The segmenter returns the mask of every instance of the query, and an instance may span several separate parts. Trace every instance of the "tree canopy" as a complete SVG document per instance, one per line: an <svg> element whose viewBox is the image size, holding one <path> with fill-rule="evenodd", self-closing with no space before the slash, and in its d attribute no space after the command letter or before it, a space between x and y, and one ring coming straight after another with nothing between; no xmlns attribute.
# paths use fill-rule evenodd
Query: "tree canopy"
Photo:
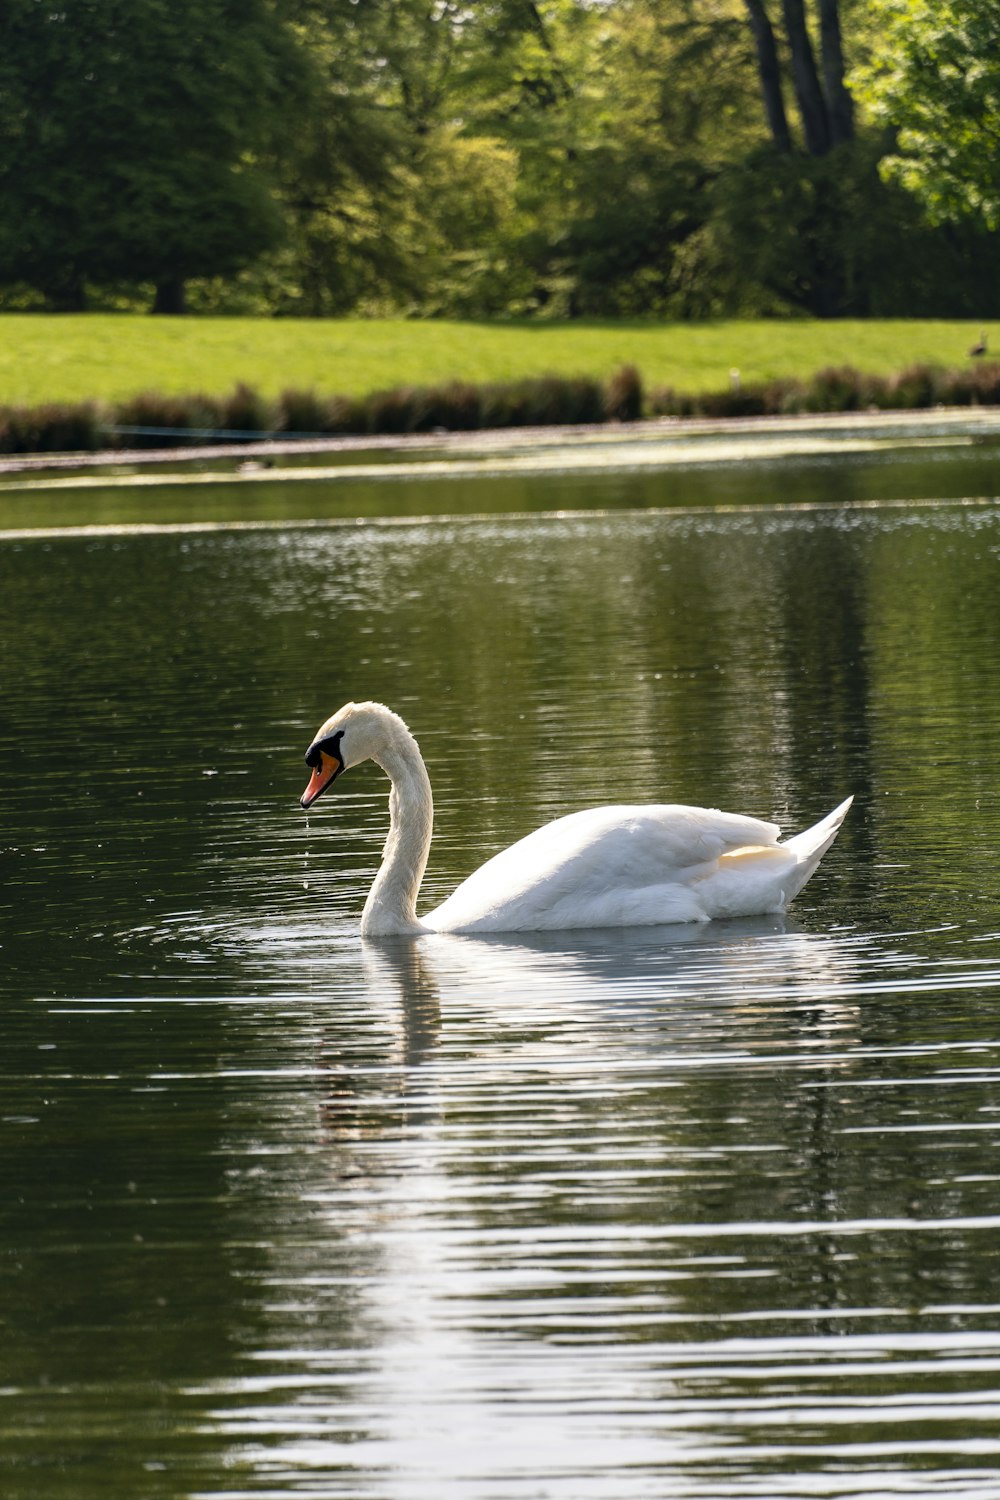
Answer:
<svg viewBox="0 0 1000 1500"><path fill-rule="evenodd" d="M877 0L872 9L854 0L476 0L68 0L60 7L10 0L0 11L0 306L136 306L311 315L382 312L474 316L692 317L748 313L988 315L992 309L1000 180L993 146L997 26L992 0ZM963 122L959 148L946 124Z"/></svg>
<svg viewBox="0 0 1000 1500"><path fill-rule="evenodd" d="M269 132L291 39L264 0L70 0L62 9L29 0L6 0L0 35L0 274L41 287L58 305L80 305L86 283L153 282L166 301L187 278L235 272L273 246L282 233L282 215L260 155Z"/></svg>
<svg viewBox="0 0 1000 1500"><path fill-rule="evenodd" d="M937 224L979 218L991 231L1000 227L1000 6L990 0L875 0L875 12L885 44L857 73L857 87L875 119L895 132L896 149L887 154L882 164L885 175L898 181L923 204L931 220Z"/></svg>

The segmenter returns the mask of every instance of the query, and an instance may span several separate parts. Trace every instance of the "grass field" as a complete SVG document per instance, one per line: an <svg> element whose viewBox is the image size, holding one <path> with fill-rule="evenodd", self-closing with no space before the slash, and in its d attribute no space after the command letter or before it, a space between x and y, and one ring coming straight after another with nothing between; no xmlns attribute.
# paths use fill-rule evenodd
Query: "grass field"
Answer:
<svg viewBox="0 0 1000 1500"><path fill-rule="evenodd" d="M431 384L458 378L476 383L545 374L588 375L602 379L625 362L637 365L647 388L667 385L690 392L724 389L734 368L745 382L786 377L804 378L825 367L848 364L868 372L889 375L917 361L955 368L968 363L968 350L980 333L979 323L934 321L732 321L698 324L612 323L528 324L337 320L177 319L132 315L34 315L0 314L0 404L38 405L49 401L116 400L144 391L222 395L242 380L270 397L287 388L311 388L326 394L359 395L407 384Z"/></svg>

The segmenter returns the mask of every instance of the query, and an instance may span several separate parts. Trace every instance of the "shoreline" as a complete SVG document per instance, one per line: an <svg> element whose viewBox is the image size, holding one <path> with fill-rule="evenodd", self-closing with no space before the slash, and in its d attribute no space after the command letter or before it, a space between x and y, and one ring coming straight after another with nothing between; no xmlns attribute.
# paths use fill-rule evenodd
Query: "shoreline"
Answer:
<svg viewBox="0 0 1000 1500"><path fill-rule="evenodd" d="M0 477L100 469L110 470L109 481L124 470L249 461L239 477L278 478L268 460L343 454L438 453L446 464L448 456L530 453L555 447L562 449L562 467L572 467L572 448L578 447L581 467L593 467L599 460L594 449L649 444L659 445L655 462L670 466L670 439L782 437L826 439L834 449L852 438L917 445L933 440L961 442L1000 436L1000 407L943 407L913 410L827 413L796 413L783 416L713 417L662 417L629 422L493 428L413 434L257 439L249 441L93 452L0 455ZM683 451L678 443L676 462L691 462L690 443ZM703 460L712 461L708 447Z"/></svg>

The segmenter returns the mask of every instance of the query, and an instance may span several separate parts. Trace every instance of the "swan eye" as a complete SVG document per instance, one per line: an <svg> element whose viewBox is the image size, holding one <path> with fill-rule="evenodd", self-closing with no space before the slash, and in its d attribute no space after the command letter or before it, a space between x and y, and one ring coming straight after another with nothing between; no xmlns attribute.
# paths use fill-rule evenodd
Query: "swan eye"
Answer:
<svg viewBox="0 0 1000 1500"><path fill-rule="evenodd" d="M305 762L308 768L315 770L320 768L323 754L336 758L343 764L343 758L341 750L341 743L343 731L337 731L336 733L322 740L315 742L306 753Z"/></svg>

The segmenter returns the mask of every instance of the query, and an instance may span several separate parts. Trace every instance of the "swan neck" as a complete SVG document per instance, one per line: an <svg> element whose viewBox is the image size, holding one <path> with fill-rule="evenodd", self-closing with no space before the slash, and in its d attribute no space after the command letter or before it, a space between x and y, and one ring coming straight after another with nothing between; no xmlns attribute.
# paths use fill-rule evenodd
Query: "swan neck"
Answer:
<svg viewBox="0 0 1000 1500"><path fill-rule="evenodd" d="M423 931L416 915L416 902L427 861L433 831L433 805L430 781L416 741L408 732L399 734L373 757L390 778L389 829L381 865L368 897L362 917L361 930L364 935L382 935Z"/></svg>

